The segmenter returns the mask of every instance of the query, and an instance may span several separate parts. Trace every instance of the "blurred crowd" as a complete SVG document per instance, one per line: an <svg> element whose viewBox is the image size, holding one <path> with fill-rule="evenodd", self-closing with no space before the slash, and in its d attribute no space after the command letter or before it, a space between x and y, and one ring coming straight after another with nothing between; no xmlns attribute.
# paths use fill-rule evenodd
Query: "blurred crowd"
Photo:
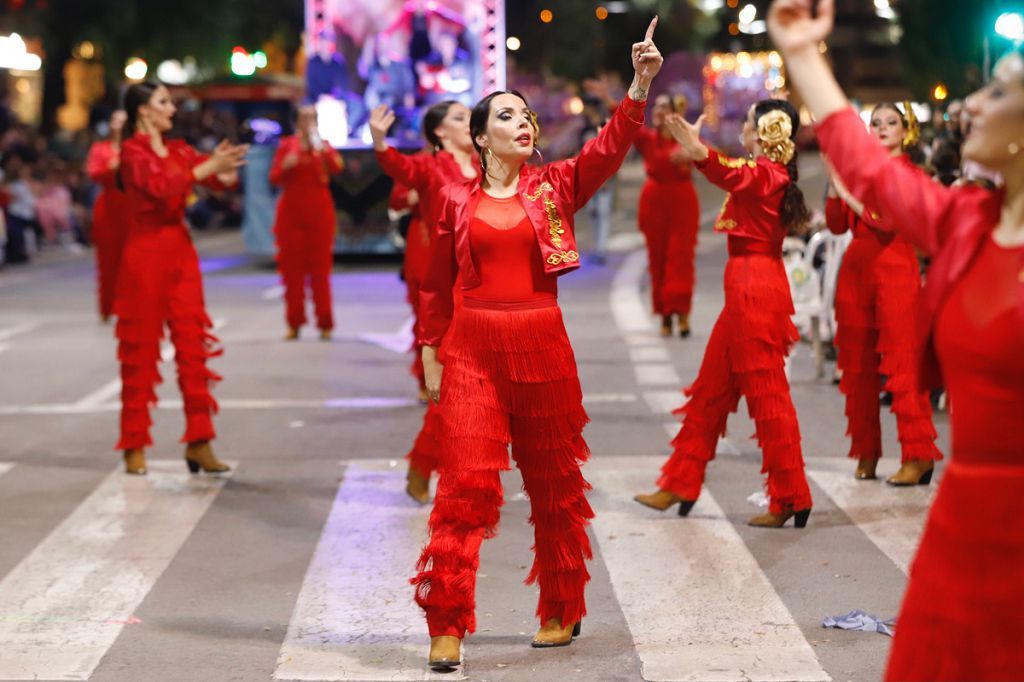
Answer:
<svg viewBox="0 0 1024 682"><path fill-rule="evenodd" d="M0 264L29 262L45 249L59 249L76 253L91 244L91 210L100 187L87 175L85 162L91 143L110 134L105 115L99 113L97 125L74 133L63 131L47 137L32 127L18 121L0 101L0 260ZM237 140L240 134L239 123L232 113L185 103L176 118L177 134L202 150L209 151L223 138ZM198 188L189 209L189 222L198 229L238 226L241 221L241 196L236 193L214 193Z"/></svg>

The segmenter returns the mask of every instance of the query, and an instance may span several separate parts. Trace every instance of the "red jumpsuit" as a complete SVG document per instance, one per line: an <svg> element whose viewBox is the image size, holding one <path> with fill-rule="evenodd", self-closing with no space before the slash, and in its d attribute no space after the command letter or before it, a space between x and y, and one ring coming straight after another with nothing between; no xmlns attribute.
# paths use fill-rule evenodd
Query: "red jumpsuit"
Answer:
<svg viewBox="0 0 1024 682"><path fill-rule="evenodd" d="M121 154L110 141L97 141L90 147L86 163L87 172L90 178L102 188L93 205L93 223L91 237L96 253L99 311L102 318L109 318L113 313L118 273L131 216L126 195L117 185L118 166L111 167L111 162Z"/></svg>
<svg viewBox="0 0 1024 682"><path fill-rule="evenodd" d="M123 143L121 174L133 215L120 269L115 306L122 385L121 434L117 449L139 449L151 444L149 406L156 403L155 385L161 381L158 365L165 324L170 329L187 424L182 443L211 440L215 435L211 418L218 406L210 392L210 385L221 378L205 366L208 358L222 352L214 349L218 341L209 331L213 324L206 313L198 258L184 220L186 204L194 183L193 168L207 158L180 140L166 141L168 155L162 158L153 151L148 134L138 133ZM213 175L202 183L217 190L225 187Z"/></svg>
<svg viewBox="0 0 1024 682"><path fill-rule="evenodd" d="M1020 522L1021 501L1024 497L1024 354L1024 247L1008 248L995 244L991 235L1001 218L1004 193L976 188L950 189L937 184L921 172L888 157L884 149L870 138L855 112L846 109L823 120L817 128L822 146L850 191L932 259L919 304L920 375L926 388L944 381L950 395L952 452L913 564L886 676L889 680L1018 680L1024 667L1024 608L1024 526Z"/></svg>
<svg viewBox="0 0 1024 682"><path fill-rule="evenodd" d="M430 268L421 292L423 344L441 347L444 369L439 406L442 450L438 488L430 521L430 539L420 559L415 583L417 603L425 610L431 636L461 636L475 629L475 586L481 541L495 534L503 499L499 471L509 468L509 448L522 473L535 531L535 560L526 582L540 584L538 615L543 624L556 617L565 625L577 623L585 613L586 560L592 556L586 526L593 513L585 497L587 486L579 467L590 455L581 433L587 420L574 355L558 308L556 277L578 267L580 259L573 233L573 216L618 168L643 122L643 106L627 99L596 138L586 144L578 157L540 167L522 167L517 194L507 200L489 198L475 180L445 187ZM457 275L464 293L462 305L455 309L452 295Z"/></svg>
<svg viewBox="0 0 1024 682"><path fill-rule="evenodd" d="M647 179L641 191L637 223L647 242L653 313L663 316L674 314L688 315L691 309L695 280L694 258L699 226L699 202L691 177L690 163L677 164L670 160L670 155L681 148L673 139L664 137L655 129L645 128L637 136L635 146L643 157Z"/></svg>
<svg viewBox="0 0 1024 682"><path fill-rule="evenodd" d="M333 264L333 246L335 234L335 209L329 186L330 175L340 172L343 166L341 156L333 149L322 150L303 149L298 135L281 138L270 171L269 181L284 188L278 202L275 224L278 251L277 262L285 290L286 320L289 327L296 330L306 323L305 302L305 288L307 279L311 287L318 329L331 330L334 326L330 282L330 275ZM298 164L286 169L283 165L284 159L292 155L299 156Z"/></svg>
<svg viewBox="0 0 1024 682"><path fill-rule="evenodd" d="M401 185L417 192L419 199L407 238L405 275L409 300L416 321L415 328L419 331L422 315L419 293L429 268L430 248L436 233L436 226L441 207L441 191L448 184L467 181L461 167L453 155L445 151L428 154L404 155L390 147L376 155L383 171ZM411 467L427 479L436 468L439 446L436 433L436 407L429 403L424 419L424 423L407 457ZM420 378L422 371L421 346L418 342L414 347L414 373Z"/></svg>
<svg viewBox="0 0 1024 682"><path fill-rule="evenodd" d="M906 340L916 337L915 311L920 287L919 265L914 249L905 239L879 229L870 215L860 217L840 199L832 197L826 202L826 218L829 229L837 235L851 229L854 237L844 255L837 285L836 302L838 365L843 372L840 387L846 398L847 432L851 439L850 457L856 459L876 459L882 456L879 391L879 375L886 377L885 388L893 394L892 410L896 417L903 460L938 460L943 457L934 443L937 434L932 423L932 411L927 392L918 387L916 348Z"/></svg>
<svg viewBox="0 0 1024 682"><path fill-rule="evenodd" d="M675 413L683 417L682 429L673 441L674 452L663 468L657 487L693 501L699 495L708 462L714 458L718 437L725 433L728 414L736 410L741 396L745 397L750 415L756 424L756 435L763 454L762 472L767 474L767 489L772 514L810 509L812 500L804 472L799 427L784 368L786 354L799 337L791 318L794 311L788 280L780 255L786 228L780 223L779 206L790 179L785 167L760 156L756 161L728 158L713 151L705 162L696 165L710 181L729 192L714 229L728 235L729 258L724 276L725 306L713 328L696 381L684 391L690 400Z"/></svg>

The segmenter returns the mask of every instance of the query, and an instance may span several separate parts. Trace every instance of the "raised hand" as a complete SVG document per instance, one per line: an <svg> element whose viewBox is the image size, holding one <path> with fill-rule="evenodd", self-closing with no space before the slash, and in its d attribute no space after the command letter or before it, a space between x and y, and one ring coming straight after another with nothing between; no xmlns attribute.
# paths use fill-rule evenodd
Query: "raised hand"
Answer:
<svg viewBox="0 0 1024 682"><path fill-rule="evenodd" d="M816 15L813 9L812 0L774 0L767 15L767 28L772 41L780 52L791 53L812 47L816 49L819 43L825 40L832 31L835 17L835 0L818 0Z"/></svg>
<svg viewBox="0 0 1024 682"><path fill-rule="evenodd" d="M659 20L656 15L648 27L643 41L632 45L631 56L635 74L632 86L630 87L629 94L634 101L645 101L652 80L660 70L663 63L663 57L653 41L654 32Z"/></svg>
<svg viewBox="0 0 1024 682"><path fill-rule="evenodd" d="M665 124L666 128L680 146L686 161L702 161L706 159L709 153L707 148L700 138L701 130L706 116L702 114L694 124L688 123L682 115L674 113L666 115Z"/></svg>
<svg viewBox="0 0 1024 682"><path fill-rule="evenodd" d="M218 174L236 170L245 164L245 157L248 151L249 145L233 145L226 139L221 141L213 151L210 157L213 167L214 172Z"/></svg>
<svg viewBox="0 0 1024 682"><path fill-rule="evenodd" d="M371 111L369 122L370 131L374 146L379 151L384 151L387 147L385 139L388 131L394 123L396 119L395 113L385 104L380 104Z"/></svg>

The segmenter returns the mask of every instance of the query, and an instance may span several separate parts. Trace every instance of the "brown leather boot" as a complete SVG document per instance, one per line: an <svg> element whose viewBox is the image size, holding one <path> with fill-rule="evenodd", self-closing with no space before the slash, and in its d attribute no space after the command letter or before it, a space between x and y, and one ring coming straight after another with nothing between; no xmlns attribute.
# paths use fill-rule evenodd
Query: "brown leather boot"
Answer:
<svg viewBox="0 0 1024 682"><path fill-rule="evenodd" d="M902 464L899 470L892 476L887 479L887 483L892 486L901 487L920 485L928 485L931 481L934 469L934 461L912 460L908 460Z"/></svg>
<svg viewBox="0 0 1024 682"><path fill-rule="evenodd" d="M319 339L322 341L332 341L332 329L321 329L319 335Z"/></svg>
<svg viewBox="0 0 1024 682"><path fill-rule="evenodd" d="M222 473L230 471L230 467L217 459L212 450L209 441L201 441L188 444L185 451L185 456L186 462L191 473L196 474L201 470L206 473Z"/></svg>
<svg viewBox="0 0 1024 682"><path fill-rule="evenodd" d="M665 511L675 504L679 504L678 514L681 516L686 516L695 504L695 500L687 500L667 490L661 490L650 494L639 494L634 497L634 500L645 506L661 511Z"/></svg>
<svg viewBox="0 0 1024 682"><path fill-rule="evenodd" d="M682 338L687 338L691 336L691 331L689 318L689 314L681 314L678 316L679 326L679 336Z"/></svg>
<svg viewBox="0 0 1024 682"><path fill-rule="evenodd" d="M876 470L878 458L862 458L858 460L858 464L855 473L855 478L858 480L873 480L877 479Z"/></svg>
<svg viewBox="0 0 1024 682"><path fill-rule="evenodd" d="M812 509L808 508L803 510L795 511L791 509L784 511L780 514L776 514L770 511L766 513L752 518L748 521L748 525L753 527L772 528L782 528L790 518L795 517L794 524L796 528L805 528Z"/></svg>
<svg viewBox="0 0 1024 682"><path fill-rule="evenodd" d="M412 499L422 505L428 504L430 500L429 483L429 477L425 477L410 465L407 474L407 481L406 492Z"/></svg>
<svg viewBox="0 0 1024 682"><path fill-rule="evenodd" d="M449 670L461 665L461 639L454 636L438 636L436 637L431 637L431 642L428 660L428 664L430 668L440 670Z"/></svg>
<svg viewBox="0 0 1024 682"><path fill-rule="evenodd" d="M135 475L146 475L148 471L146 464L145 453L143 449L139 448L133 449L126 449L123 453L126 474Z"/></svg>
<svg viewBox="0 0 1024 682"><path fill-rule="evenodd" d="M299 328L289 328L284 337L284 340L291 341L298 340L299 336Z"/></svg>
<svg viewBox="0 0 1024 682"><path fill-rule="evenodd" d="M536 648L550 648L567 646L572 643L574 637L580 636L580 622L563 627L560 619L553 618L547 621L538 631L531 643L531 647Z"/></svg>

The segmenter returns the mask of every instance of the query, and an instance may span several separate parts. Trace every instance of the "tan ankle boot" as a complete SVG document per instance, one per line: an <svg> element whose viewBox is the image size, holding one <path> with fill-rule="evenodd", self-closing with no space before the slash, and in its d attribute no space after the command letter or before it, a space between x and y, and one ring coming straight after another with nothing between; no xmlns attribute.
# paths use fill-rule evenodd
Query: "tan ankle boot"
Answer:
<svg viewBox="0 0 1024 682"><path fill-rule="evenodd" d="M794 524L795 528L805 528L812 509L808 508L803 510L796 511L791 509L783 512L780 514L776 514L770 511L766 513L752 518L748 521L748 525L753 527L770 528L782 528L789 519L795 517Z"/></svg>
<svg viewBox="0 0 1024 682"><path fill-rule="evenodd" d="M691 336L691 331L689 318L689 314L679 314L679 336L682 338L687 338Z"/></svg>
<svg viewBox="0 0 1024 682"><path fill-rule="evenodd" d="M424 505L430 502L429 483L429 478L424 476L414 468L410 466L408 470L406 492L414 501Z"/></svg>
<svg viewBox="0 0 1024 682"><path fill-rule="evenodd" d="M855 473L855 478L858 480L873 480L877 479L876 470L878 458L862 458L858 460L858 464Z"/></svg>
<svg viewBox="0 0 1024 682"><path fill-rule="evenodd" d="M579 636L580 632L580 622L563 626L560 620L554 618L547 621L538 631L531 643L532 648L550 648L568 646L572 641L574 637Z"/></svg>
<svg viewBox="0 0 1024 682"><path fill-rule="evenodd" d="M687 500L667 490L661 490L650 494L639 494L634 497L634 500L645 506L661 511L665 511L675 504L679 503L679 508L678 512L680 516L686 516L695 504L695 500Z"/></svg>
<svg viewBox="0 0 1024 682"><path fill-rule="evenodd" d="M438 636L431 638L430 650L428 660L428 664L432 669L449 670L461 665L461 639L454 636Z"/></svg>
<svg viewBox="0 0 1024 682"><path fill-rule="evenodd" d="M662 315L661 330L661 337L670 337L673 332L673 319L672 315Z"/></svg>
<svg viewBox="0 0 1024 682"><path fill-rule="evenodd" d="M147 468L144 449L139 448L134 449L126 449L123 454L125 465L125 473L133 475L146 475L148 470Z"/></svg>
<svg viewBox="0 0 1024 682"><path fill-rule="evenodd" d="M284 337L284 340L291 341L298 340L299 336L299 328L289 328Z"/></svg>
<svg viewBox="0 0 1024 682"><path fill-rule="evenodd" d="M916 460L909 460L903 463L898 471L886 481L891 486L901 487L920 485L925 485L930 484L934 469L934 462L930 461Z"/></svg>
<svg viewBox="0 0 1024 682"><path fill-rule="evenodd" d="M319 339L322 341L332 341L332 329L321 329L319 335Z"/></svg>
<svg viewBox="0 0 1024 682"><path fill-rule="evenodd" d="M219 460L214 454L208 440L189 444L185 451L185 458L189 469L193 474L197 473L201 470L207 473L221 473L230 471L230 467Z"/></svg>

